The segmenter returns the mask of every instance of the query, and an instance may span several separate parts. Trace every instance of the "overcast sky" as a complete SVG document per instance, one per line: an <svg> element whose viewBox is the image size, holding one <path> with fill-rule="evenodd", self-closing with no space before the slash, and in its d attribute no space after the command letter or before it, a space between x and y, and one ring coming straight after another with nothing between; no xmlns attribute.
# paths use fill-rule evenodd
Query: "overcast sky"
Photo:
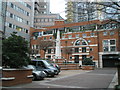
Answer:
<svg viewBox="0 0 120 90"><path fill-rule="evenodd" d="M65 2L66 4L65 0L50 0L50 9L51 13L59 13L65 20Z"/></svg>

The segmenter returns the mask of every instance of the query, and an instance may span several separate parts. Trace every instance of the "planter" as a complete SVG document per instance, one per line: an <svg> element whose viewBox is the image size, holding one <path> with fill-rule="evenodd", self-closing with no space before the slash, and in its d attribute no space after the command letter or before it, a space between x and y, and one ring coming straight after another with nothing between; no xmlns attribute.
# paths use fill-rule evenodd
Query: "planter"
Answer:
<svg viewBox="0 0 120 90"><path fill-rule="evenodd" d="M95 66L91 65L82 65L82 70L94 70Z"/></svg>
<svg viewBox="0 0 120 90"><path fill-rule="evenodd" d="M32 70L30 69L3 69L2 72L2 86L11 86L21 84L32 83Z"/></svg>

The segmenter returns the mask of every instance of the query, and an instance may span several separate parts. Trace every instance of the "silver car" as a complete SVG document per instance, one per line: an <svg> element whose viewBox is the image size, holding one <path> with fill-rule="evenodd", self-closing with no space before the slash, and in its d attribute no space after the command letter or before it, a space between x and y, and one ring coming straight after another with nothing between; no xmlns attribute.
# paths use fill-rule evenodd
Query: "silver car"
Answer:
<svg viewBox="0 0 120 90"><path fill-rule="evenodd" d="M35 66L33 65L28 65L25 67L24 68L28 69L32 69L33 70L32 73L33 77L33 80L42 80L48 75L43 71L37 70Z"/></svg>

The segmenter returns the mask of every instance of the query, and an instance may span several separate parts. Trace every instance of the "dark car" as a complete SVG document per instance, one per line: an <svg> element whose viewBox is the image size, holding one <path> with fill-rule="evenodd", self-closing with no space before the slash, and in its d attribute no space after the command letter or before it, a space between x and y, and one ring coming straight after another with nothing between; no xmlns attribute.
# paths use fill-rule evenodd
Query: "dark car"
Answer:
<svg viewBox="0 0 120 90"><path fill-rule="evenodd" d="M54 67L58 69L58 74L57 75L60 73L61 69L61 67L57 64L52 61L47 60L48 64L49 63Z"/></svg>
<svg viewBox="0 0 120 90"><path fill-rule="evenodd" d="M39 67L39 66L43 68L44 70L45 68L45 72L48 73L46 70L50 71L51 69L51 72L54 71L54 75L58 75L59 74L59 70L55 67L54 67L52 63L51 63L47 60L32 60L32 64L36 66L38 69Z"/></svg>
<svg viewBox="0 0 120 90"><path fill-rule="evenodd" d="M57 75L60 73L61 69L61 68L58 64L54 63L51 63L54 67L58 69L58 71Z"/></svg>
<svg viewBox="0 0 120 90"><path fill-rule="evenodd" d="M32 70L33 80L40 80L44 79L47 75L43 70L39 70L33 65L28 65L24 67L24 68L28 69L32 69L33 71Z"/></svg>
<svg viewBox="0 0 120 90"><path fill-rule="evenodd" d="M53 69L45 68L40 66L36 66L36 67L38 70L42 70L48 75L46 76L50 76L54 77L55 73Z"/></svg>

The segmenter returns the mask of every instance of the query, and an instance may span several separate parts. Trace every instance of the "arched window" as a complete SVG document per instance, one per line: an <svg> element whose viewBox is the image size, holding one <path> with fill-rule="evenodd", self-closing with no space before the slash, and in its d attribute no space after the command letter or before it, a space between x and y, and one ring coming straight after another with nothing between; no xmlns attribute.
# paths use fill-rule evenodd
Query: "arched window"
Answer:
<svg viewBox="0 0 120 90"><path fill-rule="evenodd" d="M87 41L86 41L82 39L83 40L77 40L74 45L76 46L83 45L87 45Z"/></svg>

